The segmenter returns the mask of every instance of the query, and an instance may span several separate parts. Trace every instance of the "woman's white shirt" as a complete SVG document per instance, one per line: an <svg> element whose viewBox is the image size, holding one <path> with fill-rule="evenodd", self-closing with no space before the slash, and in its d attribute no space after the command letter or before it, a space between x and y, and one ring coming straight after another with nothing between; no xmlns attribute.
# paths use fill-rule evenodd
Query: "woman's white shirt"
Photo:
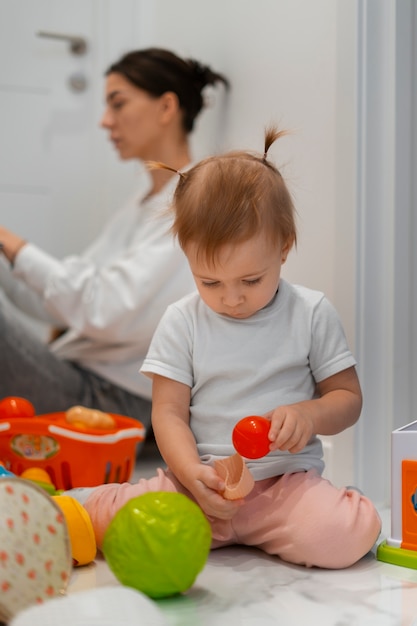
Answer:
<svg viewBox="0 0 417 626"><path fill-rule="evenodd" d="M151 398L151 384L138 374L155 328L168 305L196 288L185 256L170 232L172 218L168 210L177 181L175 175L159 193L148 197L149 182L114 215L104 228L100 235L82 255L72 256L59 260L46 253L30 242L18 253L12 273L29 289L17 289L16 300L20 307L27 310L35 305L34 313L39 313L39 308L44 308L46 320L71 329L51 345L51 350L61 358L73 360L120 386L144 397ZM25 308L25 290L28 294Z"/></svg>

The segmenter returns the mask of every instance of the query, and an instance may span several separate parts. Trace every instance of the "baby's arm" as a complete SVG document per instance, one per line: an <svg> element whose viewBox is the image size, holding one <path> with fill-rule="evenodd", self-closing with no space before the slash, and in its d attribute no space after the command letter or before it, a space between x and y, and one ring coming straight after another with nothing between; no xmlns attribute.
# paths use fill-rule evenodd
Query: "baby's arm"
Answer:
<svg viewBox="0 0 417 626"><path fill-rule="evenodd" d="M222 519L230 519L236 512L243 501L239 500L233 502L222 497L219 492L223 491L225 486L223 481L214 468L201 463L198 453L195 439L189 425L190 389L187 385L155 374L153 378L152 403L152 423L156 441L162 456L170 469L178 479L194 497L206 515Z"/></svg>
<svg viewBox="0 0 417 626"><path fill-rule="evenodd" d="M318 398L289 405L279 407L265 415L272 421L269 436L271 443L271 450L287 450L293 453L301 451L313 435L332 435L341 432L358 421L362 406L362 395L360 385L355 367L351 367L324 380L317 384Z"/></svg>

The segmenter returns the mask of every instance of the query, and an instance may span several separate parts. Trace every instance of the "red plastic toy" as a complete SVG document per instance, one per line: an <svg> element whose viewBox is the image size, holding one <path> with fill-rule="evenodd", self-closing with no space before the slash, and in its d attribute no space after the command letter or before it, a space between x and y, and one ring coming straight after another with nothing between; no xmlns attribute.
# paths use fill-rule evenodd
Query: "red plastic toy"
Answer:
<svg viewBox="0 0 417 626"><path fill-rule="evenodd" d="M7 419L15 417L19 417L28 418L35 416L35 411L33 406L31 402L24 398L15 396L9 396L0 400L0 418L4 418Z"/></svg>
<svg viewBox="0 0 417 626"><path fill-rule="evenodd" d="M239 421L235 426L232 435L232 442L237 452L242 456L246 458L253 459L260 458L268 454L270 450L269 447L271 443L268 438L268 433L270 429L271 423L268 419L260 416L247 416Z"/></svg>
<svg viewBox="0 0 417 626"><path fill-rule="evenodd" d="M8 397L0 400L0 458L6 469L18 476L30 468L38 468L46 471L57 490L66 490L76 487L88 487L110 482L124 482L129 480L134 468L136 457L136 444L144 439L145 430L141 422L129 417L111 414L114 421L114 427L105 429L86 425L80 422L69 423L66 412L59 412L37 415L33 406L24 398Z"/></svg>

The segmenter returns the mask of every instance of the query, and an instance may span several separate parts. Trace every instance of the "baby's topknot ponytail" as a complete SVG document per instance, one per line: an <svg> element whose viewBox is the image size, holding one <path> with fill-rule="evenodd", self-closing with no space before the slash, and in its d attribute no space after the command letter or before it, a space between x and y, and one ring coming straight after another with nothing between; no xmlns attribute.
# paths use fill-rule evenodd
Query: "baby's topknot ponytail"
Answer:
<svg viewBox="0 0 417 626"><path fill-rule="evenodd" d="M285 135L289 132L284 130L278 131L275 126L271 126L266 128L265 132L264 147L263 161L267 164L269 150L272 145L276 140Z"/></svg>

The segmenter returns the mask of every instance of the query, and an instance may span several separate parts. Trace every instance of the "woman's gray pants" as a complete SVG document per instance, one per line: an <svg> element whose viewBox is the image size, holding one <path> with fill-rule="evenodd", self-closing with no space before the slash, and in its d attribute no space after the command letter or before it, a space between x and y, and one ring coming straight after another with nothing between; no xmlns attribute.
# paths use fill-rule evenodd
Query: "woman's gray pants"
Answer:
<svg viewBox="0 0 417 626"><path fill-rule="evenodd" d="M79 366L73 362L62 360L53 354L46 343L22 321L17 311L0 289L0 400L7 396L18 396L26 398L34 405L36 414L65 411L72 406L79 405L108 412L132 417L140 420L148 431L150 424L151 402L144 398L137 396L98 376L92 372Z"/></svg>

